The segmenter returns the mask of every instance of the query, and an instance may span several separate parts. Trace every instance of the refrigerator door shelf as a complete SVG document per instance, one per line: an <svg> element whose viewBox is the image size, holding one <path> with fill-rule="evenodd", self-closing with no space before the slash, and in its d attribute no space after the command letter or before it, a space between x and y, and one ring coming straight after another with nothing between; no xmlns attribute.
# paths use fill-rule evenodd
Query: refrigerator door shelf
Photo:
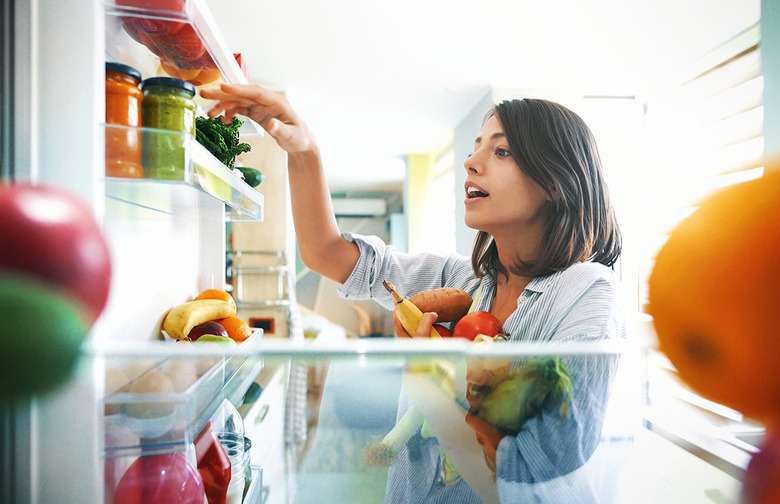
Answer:
<svg viewBox="0 0 780 504"><path fill-rule="evenodd" d="M241 68L235 55L230 51L205 2L201 0L171 0L163 2L150 0L106 0L106 59L130 65L141 71L143 77L168 76L188 81L197 86L216 86L223 82L238 84L249 84L248 76ZM262 136L264 133L260 125L245 117L240 131L242 136ZM209 104L196 94L195 100L204 108Z"/></svg>
<svg viewBox="0 0 780 504"><path fill-rule="evenodd" d="M264 196L218 160L189 133L151 128L138 128L109 124L103 124L105 137L113 141L135 131L142 139L143 145L168 145L169 151L165 156L165 162L173 162L182 168L177 180L150 178L133 178L106 177L106 197L173 215L196 216L202 192L227 204L226 218L231 221L244 220L263 221ZM144 152L145 171L155 161Z"/></svg>
<svg viewBox="0 0 780 504"><path fill-rule="evenodd" d="M132 348L112 345L98 351L105 355L107 392L115 389L104 398L104 422L106 437L106 458L124 458L150 452L164 453L182 451L191 443L225 398L239 405L248 387L262 369L262 360L255 352L262 339L262 331L258 330L231 353L222 349L220 344L206 345L183 345L172 341L158 342ZM146 393L142 392L146 387L156 391Z"/></svg>
<svg viewBox="0 0 780 504"><path fill-rule="evenodd" d="M125 35L118 34L116 29L107 31L113 36L106 48L112 55L138 58L139 54L147 56L140 61L157 61L157 65L144 72L144 68L140 68L145 78L158 75L167 75L159 65L161 59L173 64L184 73L188 71L218 69L223 80L232 83L248 83L247 79L220 32L215 28L216 24L204 1L195 0L160 2L145 0L123 0L116 2L109 0L106 4L105 14L115 18ZM181 78L178 74L169 76Z"/></svg>

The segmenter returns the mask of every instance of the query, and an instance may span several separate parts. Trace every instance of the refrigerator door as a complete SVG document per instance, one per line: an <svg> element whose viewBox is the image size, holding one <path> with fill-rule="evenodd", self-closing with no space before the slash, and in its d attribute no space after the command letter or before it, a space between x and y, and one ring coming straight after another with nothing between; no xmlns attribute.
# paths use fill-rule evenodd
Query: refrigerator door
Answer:
<svg viewBox="0 0 780 504"><path fill-rule="evenodd" d="M87 344L108 340L147 340L159 337L159 321L167 309L194 296L202 289L225 286L225 223L228 218L262 219L262 195L246 186L223 165L214 166L210 154L191 165L208 184L169 184L152 206L142 199L159 190L159 184L142 180L134 186L105 178L104 139L105 130L104 69L106 61L128 62L128 46L116 45L113 36L121 35L127 43L126 33L108 32L116 28L122 15L115 4L98 0L16 0L2 4L2 79L3 127L2 142L3 178L61 187L88 201L109 242L113 260L112 289L106 310L87 336ZM0 501L18 503L78 503L103 501L104 459L103 403L105 366L103 359L83 357L73 380L51 394L0 409ZM193 25L219 67L223 80L246 83L245 77L225 46L206 8L196 0L186 1L185 22Z"/></svg>

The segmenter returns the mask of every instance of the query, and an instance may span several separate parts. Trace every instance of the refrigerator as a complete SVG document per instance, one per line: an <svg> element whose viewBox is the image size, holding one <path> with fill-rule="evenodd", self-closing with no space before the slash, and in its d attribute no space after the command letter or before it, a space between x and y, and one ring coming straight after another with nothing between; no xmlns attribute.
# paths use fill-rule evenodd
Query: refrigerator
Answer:
<svg viewBox="0 0 780 504"><path fill-rule="evenodd" d="M601 412L603 423L598 445L589 463L589 486L601 502L705 502L714 495L721 502L739 502L740 480L763 431L760 426L747 425L738 414L689 396L662 357L649 350L649 320L636 320L631 332L639 335L639 346L597 345L584 349L519 345L511 349L479 350L457 341L439 345L354 340L333 324L292 314L286 338L266 338L259 328L248 343L233 351L180 351L156 341L164 311L209 288L226 286L227 224L236 221L258 222L279 217L266 211L263 194L250 188L191 138L183 137L190 170L184 180L173 183L155 180L125 180L105 176L104 146L108 127L104 119L104 62L116 61L140 67L145 77L160 75L159 56L129 35L122 22L129 18L184 23L192 28L225 82L248 82L203 0L176 2L92 0L5 0L2 5L2 135L3 177L64 188L88 201L109 242L113 259L112 289L106 310L88 335L80 364L72 380L54 394L36 397L0 411L0 501L4 503L111 503L124 472L145 448L144 439L160 439L160 433L148 433L153 423L138 426L134 441L122 440L129 407L140 404L164 405L177 429L163 428L169 443L163 450L182 451L192 461L195 438L225 399L236 406L253 437L252 458L256 487L243 502L374 502L383 499L389 468L367 465L363 449L395 426L400 390L433 419L433 429L442 440L450 439L458 469L486 502L497 502L496 486L472 435L457 421L443 421L463 415L463 404L452 398L462 391L466 360L572 356L617 362L615 386ZM193 388L148 400L107 390L106 370L114 364L151 360L157 363L212 359ZM705 411L721 420L705 423L686 419L682 430L670 427L678 407ZM707 430L714 423L745 428L730 437ZM647 376L662 373L666 390L648 389ZM246 394L254 382L263 389L259 399L247 403ZM263 135L260 129L248 122L242 134ZM442 382L449 383L450 396L441 396ZM646 414L649 402L661 408ZM304 332L314 340L302 344Z"/></svg>

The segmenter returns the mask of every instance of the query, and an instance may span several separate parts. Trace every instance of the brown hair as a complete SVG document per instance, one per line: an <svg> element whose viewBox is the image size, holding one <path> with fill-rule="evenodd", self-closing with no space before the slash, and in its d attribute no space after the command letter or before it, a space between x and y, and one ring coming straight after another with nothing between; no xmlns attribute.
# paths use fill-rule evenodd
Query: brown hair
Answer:
<svg viewBox="0 0 780 504"><path fill-rule="evenodd" d="M513 156L522 171L542 187L552 199L547 204L547 214L536 258L532 261L524 261L519 258L509 268L513 273L525 276L536 277L563 270L580 261L593 261L612 267L620 256L622 245L621 233L609 197L595 140L589 128L577 114L557 103L538 99L504 100L488 112L486 119L495 115L501 124ZM472 254L472 263L476 276L481 277L491 271L508 274L499 261L496 247L491 235L481 230L476 237Z"/></svg>

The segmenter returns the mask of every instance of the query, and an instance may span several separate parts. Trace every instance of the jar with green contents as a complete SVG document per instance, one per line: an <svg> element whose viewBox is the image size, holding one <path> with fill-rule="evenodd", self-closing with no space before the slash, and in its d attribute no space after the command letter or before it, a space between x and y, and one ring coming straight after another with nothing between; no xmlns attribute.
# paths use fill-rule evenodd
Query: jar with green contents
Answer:
<svg viewBox="0 0 780 504"><path fill-rule="evenodd" d="M187 132L194 137L196 133L196 120L197 106L194 100L195 88L190 82L168 77L155 77L144 80L142 84L144 95L142 109L142 123L144 127L183 132ZM170 180L184 180L188 163L186 145L191 139L184 135L146 130L144 134L143 149L143 161L145 176L148 178Z"/></svg>

